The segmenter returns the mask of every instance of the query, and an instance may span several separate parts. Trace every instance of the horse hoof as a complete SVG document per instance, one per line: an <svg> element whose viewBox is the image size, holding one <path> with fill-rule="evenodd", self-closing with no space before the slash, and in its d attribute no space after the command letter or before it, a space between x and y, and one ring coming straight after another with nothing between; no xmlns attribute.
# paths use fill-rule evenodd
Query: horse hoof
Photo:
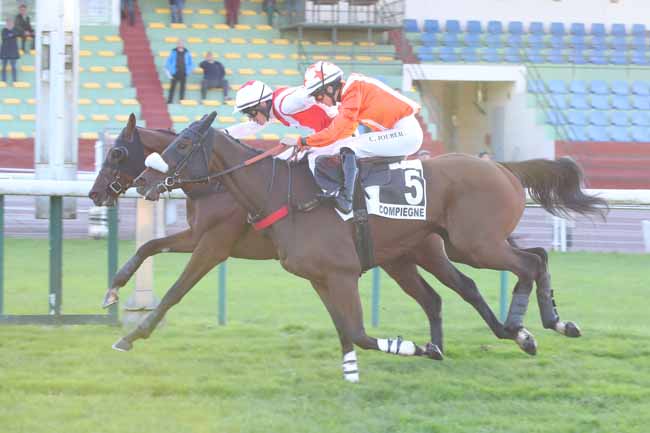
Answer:
<svg viewBox="0 0 650 433"><path fill-rule="evenodd" d="M443 354L441 350L436 344L429 342L426 346L424 351L424 355L434 360L442 361L444 358Z"/></svg>
<svg viewBox="0 0 650 433"><path fill-rule="evenodd" d="M112 305L117 303L119 299L119 296L116 289L112 288L107 290L105 297L103 301L102 308L106 309L107 308Z"/></svg>
<svg viewBox="0 0 650 433"><path fill-rule="evenodd" d="M568 337L573 338L577 338L582 336L581 331L577 324L573 322L566 322L565 327L565 335Z"/></svg>
<svg viewBox="0 0 650 433"><path fill-rule="evenodd" d="M122 338L112 345L113 349L121 352L125 352L129 351L133 348L133 344L123 338Z"/></svg>
<svg viewBox="0 0 650 433"><path fill-rule="evenodd" d="M523 351L532 356L536 355L537 351L537 345L536 341L533 336L530 332L523 328L517 332L516 342Z"/></svg>

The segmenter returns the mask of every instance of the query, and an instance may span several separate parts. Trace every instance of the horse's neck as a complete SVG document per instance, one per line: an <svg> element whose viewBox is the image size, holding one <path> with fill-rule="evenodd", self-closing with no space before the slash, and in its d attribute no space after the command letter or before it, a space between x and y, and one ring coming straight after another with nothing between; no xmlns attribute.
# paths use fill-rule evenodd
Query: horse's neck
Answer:
<svg viewBox="0 0 650 433"><path fill-rule="evenodd" d="M139 127L138 132L140 135L140 140L143 144L145 157L153 153L162 153L174 139L177 135L157 130Z"/></svg>

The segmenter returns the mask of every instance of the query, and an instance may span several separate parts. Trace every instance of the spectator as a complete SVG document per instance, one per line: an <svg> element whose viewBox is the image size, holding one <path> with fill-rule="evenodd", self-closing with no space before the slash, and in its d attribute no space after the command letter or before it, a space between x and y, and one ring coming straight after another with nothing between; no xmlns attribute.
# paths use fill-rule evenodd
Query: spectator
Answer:
<svg viewBox="0 0 650 433"><path fill-rule="evenodd" d="M121 5L122 17L128 17L128 22L130 26L134 26L135 18L135 0L121 0Z"/></svg>
<svg viewBox="0 0 650 433"><path fill-rule="evenodd" d="M183 23L183 11L185 0L169 0L171 11L171 23Z"/></svg>
<svg viewBox="0 0 650 433"><path fill-rule="evenodd" d="M201 97L204 101L206 99L207 91L212 88L223 88L223 100L229 99L228 96L228 82L225 78L225 69L221 63L214 60L212 52L207 52L205 59L198 65L203 71L204 75L201 84Z"/></svg>
<svg viewBox="0 0 650 433"><path fill-rule="evenodd" d="M7 62L12 66L12 78L15 83L17 80L16 61L19 57L17 38L18 34L15 28L13 19L7 18L5 27L2 31L2 42L0 48L0 59L2 59L2 81L6 83L6 72Z"/></svg>
<svg viewBox="0 0 650 433"><path fill-rule="evenodd" d="M225 0L226 16L226 21L228 26L233 27L238 24L238 16L240 5L240 0Z"/></svg>
<svg viewBox="0 0 650 433"><path fill-rule="evenodd" d="M263 0L263 5L262 7L264 12L266 12L267 16L267 22L269 26L273 26L273 16L274 12L279 14L280 12L277 8L276 4L276 0Z"/></svg>
<svg viewBox="0 0 650 433"><path fill-rule="evenodd" d="M184 99L185 95L186 76L192 72L194 65L190 52L184 47L184 41L180 38L177 43L177 47L171 50L170 55L167 59L165 67L168 75L171 79L170 89L168 97L167 104L172 103L176 84L178 81L180 84L180 88L179 92L180 100Z"/></svg>
<svg viewBox="0 0 650 433"><path fill-rule="evenodd" d="M19 7L19 14L15 18L15 26L17 34L22 37L22 48L23 52L26 52L25 45L26 39L31 38L31 49L34 49L34 30L31 24L29 16L27 14L27 8L25 4L21 4Z"/></svg>

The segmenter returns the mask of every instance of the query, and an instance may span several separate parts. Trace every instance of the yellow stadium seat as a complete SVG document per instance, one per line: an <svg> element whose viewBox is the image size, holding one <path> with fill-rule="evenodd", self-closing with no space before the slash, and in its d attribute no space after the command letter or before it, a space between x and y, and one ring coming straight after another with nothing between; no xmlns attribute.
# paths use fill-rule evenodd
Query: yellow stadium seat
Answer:
<svg viewBox="0 0 650 433"><path fill-rule="evenodd" d="M173 122L184 123L189 122L189 118L187 116L183 115L172 115L171 118Z"/></svg>
<svg viewBox="0 0 650 433"><path fill-rule="evenodd" d="M104 38L106 42L121 42L122 40L120 36L116 35L106 35Z"/></svg>
<svg viewBox="0 0 650 433"><path fill-rule="evenodd" d="M188 90L200 90L200 84L187 84L187 86L186 86Z"/></svg>
<svg viewBox="0 0 650 433"><path fill-rule="evenodd" d="M12 132L14 131L7 133L7 137L13 139L22 139L27 138L27 135L23 132Z"/></svg>
<svg viewBox="0 0 650 433"><path fill-rule="evenodd" d="M264 58L263 54L257 53L248 53L247 56L248 59L259 60L257 59L262 59Z"/></svg>
<svg viewBox="0 0 650 433"><path fill-rule="evenodd" d="M224 103L229 106L234 107L235 103L235 101L231 99L232 100L228 100Z"/></svg>
<svg viewBox="0 0 650 433"><path fill-rule="evenodd" d="M208 39L208 42L212 44L221 44L225 43L225 39L218 37L212 37Z"/></svg>
<svg viewBox="0 0 650 433"><path fill-rule="evenodd" d="M341 41L337 42L337 45L342 46L352 46L353 44L353 42L351 41Z"/></svg>
<svg viewBox="0 0 650 433"><path fill-rule="evenodd" d="M246 24L236 24L235 27L236 30L251 30L251 26Z"/></svg>
<svg viewBox="0 0 650 433"><path fill-rule="evenodd" d="M289 45L289 40L287 39L273 39L272 42L275 45Z"/></svg>
<svg viewBox="0 0 650 433"><path fill-rule="evenodd" d="M149 28L154 29L163 29L165 28L165 24L158 22L153 22L149 24Z"/></svg>
<svg viewBox="0 0 650 433"><path fill-rule="evenodd" d="M90 99L86 98L79 98L77 102L79 106L80 105L89 105L93 102Z"/></svg>
<svg viewBox="0 0 650 433"><path fill-rule="evenodd" d="M22 114L19 116L21 121L34 121L35 119L35 114Z"/></svg>
<svg viewBox="0 0 650 433"><path fill-rule="evenodd" d="M96 100L96 101L98 105L115 105L115 101L113 99L107 98L100 98Z"/></svg>
<svg viewBox="0 0 650 433"><path fill-rule="evenodd" d="M92 114L91 116L91 120L96 121L106 121L110 120L108 116L105 114Z"/></svg>
<svg viewBox="0 0 650 433"><path fill-rule="evenodd" d="M291 76L299 75L299 71L294 69L284 69L283 72L284 75Z"/></svg>
<svg viewBox="0 0 650 433"><path fill-rule="evenodd" d="M209 28L209 27L207 24L203 23L196 23L192 24L192 26L193 29L201 30L205 30Z"/></svg>
<svg viewBox="0 0 650 433"><path fill-rule="evenodd" d="M17 98L4 98L3 101L4 104L9 105L17 105L21 104L21 100Z"/></svg>
<svg viewBox="0 0 650 433"><path fill-rule="evenodd" d="M231 38L230 41L231 43L236 44L246 44L246 40L243 38L235 37L237 38Z"/></svg>
<svg viewBox="0 0 650 433"><path fill-rule="evenodd" d="M230 30L230 28L227 24L219 23L218 24L214 24L214 26L213 26L215 30Z"/></svg>
<svg viewBox="0 0 650 433"><path fill-rule="evenodd" d="M33 65L21 65L20 70L24 72L34 72L35 69Z"/></svg>
<svg viewBox="0 0 650 433"><path fill-rule="evenodd" d="M237 84L233 84L229 86L232 90L237 91L241 88L241 85Z"/></svg>
<svg viewBox="0 0 650 433"><path fill-rule="evenodd" d="M81 114L78 114L77 116L77 120L80 121L85 121L86 119L85 115Z"/></svg>
<svg viewBox="0 0 650 433"><path fill-rule="evenodd" d="M236 121L236 119L234 117L230 116L218 116L217 119L219 122L224 123L235 123Z"/></svg>
<svg viewBox="0 0 650 433"><path fill-rule="evenodd" d="M82 57L90 57L92 54L92 52L88 50L80 50L79 52L79 56Z"/></svg>
<svg viewBox="0 0 650 433"><path fill-rule="evenodd" d="M99 37L95 35L84 35L80 38L84 41L87 42L97 42L99 41Z"/></svg>
<svg viewBox="0 0 650 433"><path fill-rule="evenodd" d="M198 105L197 101L188 99L184 99L180 101L180 104L183 106L196 106Z"/></svg>
<svg viewBox="0 0 650 433"><path fill-rule="evenodd" d="M257 45L264 45L268 43L269 42L265 39L261 38L252 38L251 41L252 44Z"/></svg>
<svg viewBox="0 0 650 433"><path fill-rule="evenodd" d="M290 56L291 59L296 60L306 60L306 55L302 54L302 55L294 53L293 52Z"/></svg>
<svg viewBox="0 0 650 433"><path fill-rule="evenodd" d="M231 68L226 68L226 75L232 75L232 73L233 73Z"/></svg>
<svg viewBox="0 0 650 433"><path fill-rule="evenodd" d="M7 86L6 82L0 81L0 88L6 88Z"/></svg>
<svg viewBox="0 0 650 433"><path fill-rule="evenodd" d="M100 50L97 54L101 57L114 57L115 55L116 54L112 51L108 50Z"/></svg>
<svg viewBox="0 0 650 433"><path fill-rule="evenodd" d="M262 139L265 140L278 140L281 138L276 134L262 134Z"/></svg>
<svg viewBox="0 0 650 433"><path fill-rule="evenodd" d="M162 7L164 8L157 7L159 8L155 8L155 13L158 14L170 14L170 9L168 8Z"/></svg>
<svg viewBox="0 0 650 433"><path fill-rule="evenodd" d="M241 54L239 53L226 53L225 55L224 53L224 58L229 59L239 59L241 58Z"/></svg>
<svg viewBox="0 0 650 433"><path fill-rule="evenodd" d="M286 58L286 57L284 54L280 53L272 53L268 55L269 58L275 60L282 60Z"/></svg>
<svg viewBox="0 0 650 433"><path fill-rule="evenodd" d="M198 37L189 37L188 39L187 37L187 42L190 43L203 43L203 39Z"/></svg>
<svg viewBox="0 0 650 433"><path fill-rule="evenodd" d="M242 16L253 16L257 15L257 12L255 10L247 9L243 9L239 11Z"/></svg>
<svg viewBox="0 0 650 433"><path fill-rule="evenodd" d="M114 114L114 119L119 122L127 122L129 118L129 115L123 114L116 114L115 116Z"/></svg>
<svg viewBox="0 0 650 433"><path fill-rule="evenodd" d="M31 86L30 82L18 81L13 83L13 87L16 88L30 88Z"/></svg>
<svg viewBox="0 0 650 433"><path fill-rule="evenodd" d="M371 61L372 59L372 57L370 56L362 55L358 55L354 57L356 58L354 59L361 61Z"/></svg>
<svg viewBox="0 0 650 433"><path fill-rule="evenodd" d="M128 73L129 71L128 67L124 66L115 66L111 67L112 72L117 73Z"/></svg>
<svg viewBox="0 0 650 433"><path fill-rule="evenodd" d="M332 42L330 41L318 41L317 40L316 45L321 46L331 46L332 44Z"/></svg>
<svg viewBox="0 0 650 433"><path fill-rule="evenodd" d="M256 30L263 31L268 31L272 30L272 27L268 25L257 25L255 26Z"/></svg>
<svg viewBox="0 0 650 433"><path fill-rule="evenodd" d="M30 98L26 100L29 105L35 105L36 103L36 99L34 98Z"/></svg>
<svg viewBox="0 0 650 433"><path fill-rule="evenodd" d="M137 105L138 103L136 99L126 98L122 99L121 100L121 104L124 105Z"/></svg>
<svg viewBox="0 0 650 433"><path fill-rule="evenodd" d="M260 73L263 75L277 75L278 72L274 69L270 68L264 68L260 70Z"/></svg>
<svg viewBox="0 0 650 433"><path fill-rule="evenodd" d="M345 55L336 55L335 58L335 60L343 61L344 60L351 60L351 56Z"/></svg>
<svg viewBox="0 0 650 433"><path fill-rule="evenodd" d="M178 41L178 37L174 36L168 36L164 38L164 42L167 43L176 43Z"/></svg>
<svg viewBox="0 0 650 433"><path fill-rule="evenodd" d="M173 29L186 29L186 25L183 23L171 23L170 26Z"/></svg>
<svg viewBox="0 0 650 433"><path fill-rule="evenodd" d="M313 55L312 58L315 61L324 61L329 59L329 56L323 55Z"/></svg>
<svg viewBox="0 0 650 433"><path fill-rule="evenodd" d="M197 68L194 68L192 72L195 74L200 74L202 73L202 69L199 67L195 67Z"/></svg>
<svg viewBox="0 0 650 433"><path fill-rule="evenodd" d="M222 104L217 100L203 100L202 103L205 106L218 106Z"/></svg>
<svg viewBox="0 0 650 433"><path fill-rule="evenodd" d="M241 68L243 69L239 69L238 71L240 75L252 75L256 72L252 69L248 68Z"/></svg>
<svg viewBox="0 0 650 433"><path fill-rule="evenodd" d="M158 53L159 57L168 57L170 53L169 51L165 50L160 50Z"/></svg>
<svg viewBox="0 0 650 433"><path fill-rule="evenodd" d="M100 84L95 82L85 82L87 83L83 83L82 86L87 89L97 89L101 88Z"/></svg>
<svg viewBox="0 0 650 433"><path fill-rule="evenodd" d="M300 134L290 133L288 133L284 135L284 137L295 138L299 138L300 136Z"/></svg>
<svg viewBox="0 0 650 433"><path fill-rule="evenodd" d="M382 61L391 61L396 60L392 57L388 56L377 56L377 60Z"/></svg>
<svg viewBox="0 0 650 433"><path fill-rule="evenodd" d="M375 46L376 44L375 42L363 41L362 41L358 43L360 44L358 45L363 46Z"/></svg>
<svg viewBox="0 0 650 433"><path fill-rule="evenodd" d="M95 140L99 138L98 133L94 132L83 132L80 134L80 138L84 139Z"/></svg>
<svg viewBox="0 0 650 433"><path fill-rule="evenodd" d="M0 121L10 121L14 120L14 116L11 114L0 114Z"/></svg>
<svg viewBox="0 0 650 433"><path fill-rule="evenodd" d="M211 9L199 9L199 11L198 11L200 15L213 15L214 11Z"/></svg>
<svg viewBox="0 0 650 433"><path fill-rule="evenodd" d="M90 72L101 73L105 72L107 71L106 67L102 66L91 66L89 69Z"/></svg>
<svg viewBox="0 0 650 433"><path fill-rule="evenodd" d="M185 8L183 10L183 14L192 14L194 13L193 9Z"/></svg>
<svg viewBox="0 0 650 433"><path fill-rule="evenodd" d="M82 66L78 66L78 70L80 73L85 71L85 68Z"/></svg>

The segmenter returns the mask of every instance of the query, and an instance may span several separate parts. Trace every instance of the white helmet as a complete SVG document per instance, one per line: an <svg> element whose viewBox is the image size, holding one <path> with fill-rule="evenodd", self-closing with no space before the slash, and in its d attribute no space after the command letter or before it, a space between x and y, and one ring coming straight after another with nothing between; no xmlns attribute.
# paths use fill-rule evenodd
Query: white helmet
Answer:
<svg viewBox="0 0 650 433"><path fill-rule="evenodd" d="M234 113L240 112L257 105L264 101L271 100L273 92L271 88L261 81L255 80L250 80L241 86L236 95L235 102Z"/></svg>
<svg viewBox="0 0 650 433"><path fill-rule="evenodd" d="M318 61L307 68L304 77L304 86L308 93L310 95L331 83L343 77L343 72L339 67L332 63L324 61Z"/></svg>

